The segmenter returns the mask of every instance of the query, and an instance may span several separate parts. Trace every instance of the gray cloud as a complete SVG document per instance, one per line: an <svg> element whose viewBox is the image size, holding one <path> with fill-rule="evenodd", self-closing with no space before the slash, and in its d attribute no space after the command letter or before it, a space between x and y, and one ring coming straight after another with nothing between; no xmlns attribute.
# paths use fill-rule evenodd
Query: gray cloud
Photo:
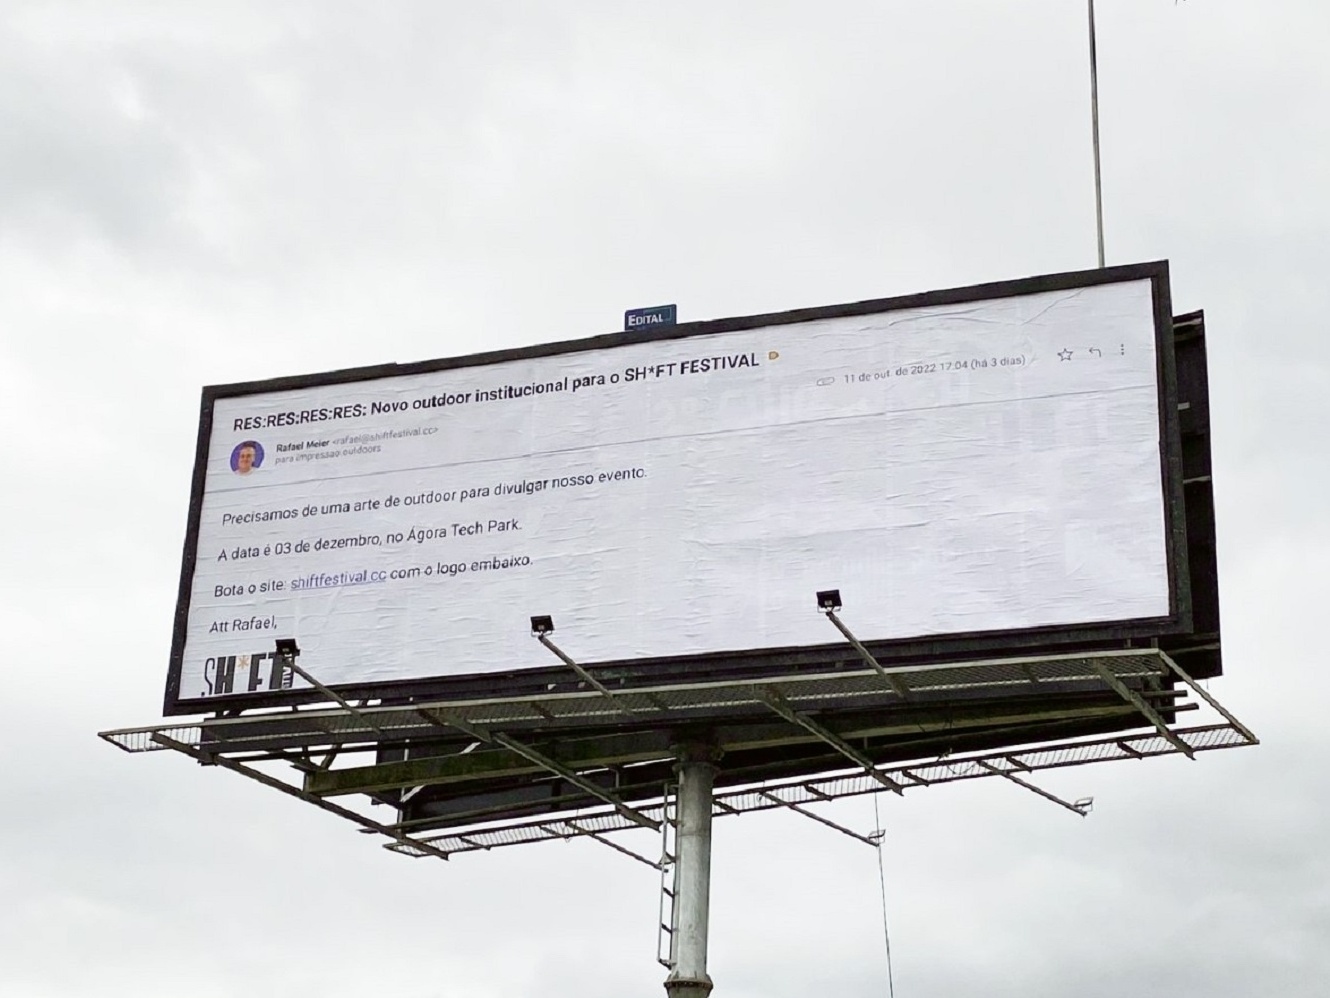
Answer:
<svg viewBox="0 0 1330 998"><path fill-rule="evenodd" d="M1094 254L1082 6L1058 1L667 6L252 3L183 7L119 0L112 4L11 3L0 17L0 418L7 429L0 492L1 757L6 785L0 831L0 990L20 997L397 993L407 997L651 993L664 975L654 962L655 874L590 842L501 851L441 863L397 858L328 816L181 757L128 758L94 739L95 730L155 720L164 678L201 384L512 346L612 330L623 307L676 299L686 320L848 300L1091 266ZM1059 794L1097 796L1096 813L1083 822L1011 786L959 785L881 802L898 995L1315 995L1330 974L1322 706L1330 689L1317 655L1327 549L1323 428L1330 421L1327 159L1324 4L1127 0L1099 6L1109 259L1171 258L1176 306L1208 310L1227 675L1210 686L1263 735L1260 749L1050 774L1040 782ZM718 821L712 969L720 995L883 994L886 987L874 853L792 814ZM859 830L872 826L870 802L834 804L828 812ZM636 832L622 840L650 855L656 839Z"/></svg>

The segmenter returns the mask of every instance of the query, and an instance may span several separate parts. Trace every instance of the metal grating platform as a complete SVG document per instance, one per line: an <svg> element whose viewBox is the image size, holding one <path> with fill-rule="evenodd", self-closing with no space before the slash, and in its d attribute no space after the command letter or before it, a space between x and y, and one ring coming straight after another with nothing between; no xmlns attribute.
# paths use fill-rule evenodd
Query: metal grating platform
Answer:
<svg viewBox="0 0 1330 998"><path fill-rule="evenodd" d="M898 778L906 790L960 781L1099 763L1181 754L1170 742L1154 732L1114 738L1070 741L1059 744L879 768L881 774ZM442 852L449 855L544 841L562 840L634 829L639 827L612 809L597 808L555 819L491 825L443 835L422 835L416 841L392 843L385 848L405 855L419 857ZM817 804L846 797L881 792L884 786L865 773L836 773L811 779L768 784L715 794L714 813L716 817L802 805ZM1227 724L1175 729L1195 752L1251 745L1241 732ZM660 820L662 804L643 808L645 813Z"/></svg>
<svg viewBox="0 0 1330 998"><path fill-rule="evenodd" d="M632 787L635 763L616 767L611 754L567 763L558 758L557 739L584 739L657 746L664 732L748 719L782 731L789 744L820 747L819 764L801 768L825 775L747 782L748 769L735 769L731 788L715 794L716 816L789 808L872 845L878 842L837 825L807 807L838 798L888 790L896 792L986 777L1002 777L1080 814L1085 812L1023 780L1024 774L1091 763L1203 752L1258 743L1255 736L1163 652L1150 649L1002 659L641 689L617 693L600 686L580 692L497 700L292 709L101 732L101 738L129 753L175 750L203 764L227 768L391 839L386 848L405 855L440 857L535 842L589 837L656 866L603 836L637 827L661 828L668 794L664 782ZM379 821L368 812L373 802L396 802L399 808L422 786L403 786L399 797L385 796L366 783L351 791L357 808L327 800L326 775L357 778L366 769L377 774L395 765L346 766L344 755L392 746L436 745L451 738L449 754L422 757L427 765L455 766L458 760L508 759L537 780L573 787L543 816L516 805L456 819ZM1061 737L1017 726L1003 749L966 751L940 757L907 739L883 743L834 725L836 717L895 717L922 704L956 702L956 694L1032 699L1054 692L1094 695L1098 715L1108 694L1120 733L1107 737ZM1190 691L1219 715L1222 723L1177 727L1165 719L1197 706L1178 702ZM470 778L480 794L489 793L499 769L480 767ZM665 773L673 757L667 747L637 754ZM637 793L635 805L618 795L617 773ZM523 740L529 732L542 739L539 746Z"/></svg>
<svg viewBox="0 0 1330 998"><path fill-rule="evenodd" d="M225 753L280 748L318 748L424 737L437 732L439 723L428 715L441 710L464 723L514 733L535 728L674 724L689 718L703 719L747 709L759 714L768 710L765 695L772 691L804 710L859 701L870 705L965 691L1033 691L1056 684L1079 683L1102 684L1101 668L1120 679L1165 678L1169 672L1156 649L986 660L890 669L891 686L874 670L641 689L606 696L596 691L496 700L422 702L406 706L366 706L356 710L313 708L250 713L239 717L213 718L195 723L120 729L100 733L110 743L132 753L164 750L158 734L202 750Z"/></svg>

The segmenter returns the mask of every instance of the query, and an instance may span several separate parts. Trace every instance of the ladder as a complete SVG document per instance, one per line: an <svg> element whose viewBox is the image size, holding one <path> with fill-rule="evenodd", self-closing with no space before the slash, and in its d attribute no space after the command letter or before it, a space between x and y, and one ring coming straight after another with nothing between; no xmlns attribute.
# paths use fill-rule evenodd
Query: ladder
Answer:
<svg viewBox="0 0 1330 998"><path fill-rule="evenodd" d="M677 784L669 783L664 788L661 826L662 848L660 865L661 879L658 920L657 961L667 969L672 970L675 964L676 907L675 902L677 890L676 840L678 827Z"/></svg>

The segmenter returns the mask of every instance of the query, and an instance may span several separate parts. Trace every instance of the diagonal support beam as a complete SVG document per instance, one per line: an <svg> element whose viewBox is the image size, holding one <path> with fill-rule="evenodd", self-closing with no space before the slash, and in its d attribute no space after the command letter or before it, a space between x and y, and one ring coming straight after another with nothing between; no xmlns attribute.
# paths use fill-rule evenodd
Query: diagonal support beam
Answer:
<svg viewBox="0 0 1330 998"><path fill-rule="evenodd" d="M663 871L665 868L664 864L652 861L634 851L621 846L607 838L603 834L586 829L576 824L571 820L566 820L561 823L574 830L579 837L585 837L593 840L658 871Z"/></svg>
<svg viewBox="0 0 1330 998"><path fill-rule="evenodd" d="M1136 708L1157 730L1167 741L1190 759L1195 760L1194 750L1190 746L1171 730L1154 708L1150 705L1137 693L1129 688L1100 661L1095 661L1094 665L1096 670L1108 685L1125 700Z"/></svg>
<svg viewBox="0 0 1330 998"><path fill-rule="evenodd" d="M1260 744L1256 735L1241 722L1206 690L1202 687L1167 654L1161 651L1160 656L1167 666L1186 683L1188 687L1200 697L1227 721L1252 745Z"/></svg>
<svg viewBox="0 0 1330 998"><path fill-rule="evenodd" d="M875 780L883 786L899 795L903 795L903 786L879 771L869 757L811 718L793 709L775 688L769 688L759 691L758 695L769 708L779 716L809 732L830 746L836 751L861 767Z"/></svg>
<svg viewBox="0 0 1330 998"><path fill-rule="evenodd" d="M365 830L379 833L404 845L419 849L444 860L450 859L448 853L353 811L311 795L270 775L223 756L206 753L161 733L156 733L152 737L155 742L191 757L204 764L221 766L278 791L301 800L360 825Z"/></svg>
<svg viewBox="0 0 1330 998"><path fill-rule="evenodd" d="M822 611L841 633L865 662L878 672L898 695L904 699L908 697L908 691L901 680L882 666L871 653L853 634L831 608Z"/></svg>
<svg viewBox="0 0 1330 998"><path fill-rule="evenodd" d="M306 777L305 791L321 796L333 796L356 793L373 793L413 787L455 784L488 777L522 776L539 771L543 768L503 748L474 740L468 743L470 749L444 756L426 756L313 772ZM596 766L610 766L656 761L664 757L664 751L650 735L613 734L586 738L560 739L557 749L548 750L559 762L575 770Z"/></svg>
<svg viewBox="0 0 1330 998"><path fill-rule="evenodd" d="M419 712L435 723L455 728L482 742L501 745L540 767L560 777L584 792L601 800L610 805L625 818L643 827L658 831L660 823L622 801L618 796L581 776L573 770L535 749L500 732L493 732L465 721L441 709L423 710Z"/></svg>
<svg viewBox="0 0 1330 998"><path fill-rule="evenodd" d="M872 847L880 848L880 839L858 833L796 804L785 801L775 795L765 791L759 791L759 796L769 800L778 805L793 811Z"/></svg>
<svg viewBox="0 0 1330 998"><path fill-rule="evenodd" d="M1042 797L1082 817L1086 817L1089 812L1088 806L1079 806L1075 803L1069 802L1009 772L982 760L976 760L976 764L982 768Z"/></svg>

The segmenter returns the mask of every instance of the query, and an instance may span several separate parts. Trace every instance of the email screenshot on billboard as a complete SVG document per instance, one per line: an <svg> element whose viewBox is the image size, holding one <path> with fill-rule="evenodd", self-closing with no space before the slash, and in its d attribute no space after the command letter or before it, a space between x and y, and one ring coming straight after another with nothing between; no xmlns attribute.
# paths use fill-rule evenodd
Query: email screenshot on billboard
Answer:
<svg viewBox="0 0 1330 998"><path fill-rule="evenodd" d="M1167 272L1136 279L642 341L401 374L213 396L196 490L173 667L176 701L209 705L219 698L302 687L272 654L276 638L297 638L303 667L332 686L469 675L554 664L528 636L531 615L551 614L583 664L827 644L827 625L811 608L816 590L839 588L863 639L875 641L1166 617L1172 612L1157 329L1159 293Z"/></svg>

